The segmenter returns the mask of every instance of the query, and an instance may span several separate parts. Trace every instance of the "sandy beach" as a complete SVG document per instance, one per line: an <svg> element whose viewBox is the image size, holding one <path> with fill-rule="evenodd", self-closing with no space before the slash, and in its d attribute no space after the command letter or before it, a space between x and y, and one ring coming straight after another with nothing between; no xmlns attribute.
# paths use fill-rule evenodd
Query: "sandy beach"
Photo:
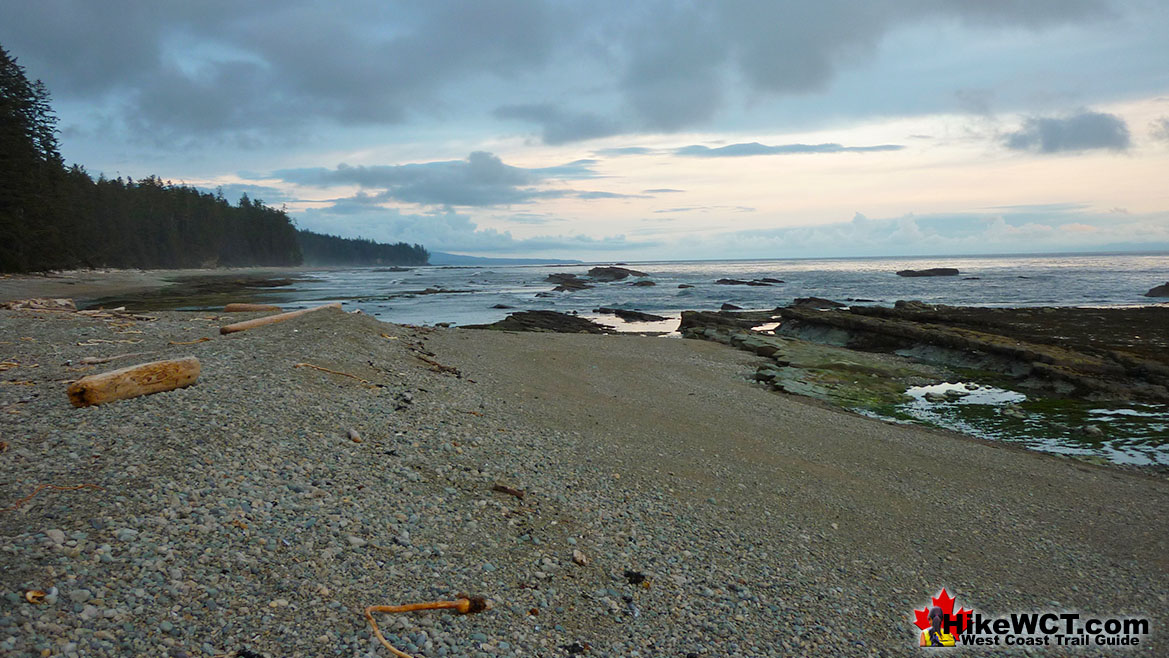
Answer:
<svg viewBox="0 0 1169 658"><path fill-rule="evenodd" d="M405 327L331 310L224 337L217 327L252 316L154 311L145 318L94 318L66 312L0 311L0 437L7 445L0 462L0 649L13 655L308 656L386 655L361 615L365 606L451 598L461 592L490 597L494 608L478 615L384 615L379 621L396 647L421 656L680 656L907 655L919 652L913 613L942 588L984 614L1066 609L1104 616L1148 616L1154 630L1140 650L1158 655L1169 588L1169 486L1163 477L1091 465L924 428L893 425L766 389L750 381L760 358L716 343L672 338L544 334ZM200 358L203 374L190 388L87 408L70 407L66 382L123 364L184 356ZM80 360L126 353L143 356L95 367ZM43 604L24 600L29 589L49 593ZM85 490L43 489L19 504L42 483ZM493 490L496 484L524 492L523 498Z"/></svg>

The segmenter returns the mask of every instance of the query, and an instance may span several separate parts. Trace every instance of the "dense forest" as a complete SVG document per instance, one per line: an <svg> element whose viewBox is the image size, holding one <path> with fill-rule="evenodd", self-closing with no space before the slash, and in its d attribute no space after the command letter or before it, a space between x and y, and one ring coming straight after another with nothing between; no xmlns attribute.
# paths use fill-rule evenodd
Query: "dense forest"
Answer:
<svg viewBox="0 0 1169 658"><path fill-rule="evenodd" d="M21 272L84 267L171 268L261 265L278 266L306 264L426 264L429 254L421 245L385 244L298 231L286 213L244 196L233 206L224 197L187 186L172 185L152 176L140 180L93 178L78 164L67 168L58 150L56 119L46 86L40 81L30 82L16 60L0 45L0 272Z"/></svg>
<svg viewBox="0 0 1169 658"><path fill-rule="evenodd" d="M385 244L366 239L352 239L300 230L298 236L304 264L309 265L386 265L391 264L414 265L425 265L428 261L430 253L421 245L416 244L412 246L405 243Z"/></svg>

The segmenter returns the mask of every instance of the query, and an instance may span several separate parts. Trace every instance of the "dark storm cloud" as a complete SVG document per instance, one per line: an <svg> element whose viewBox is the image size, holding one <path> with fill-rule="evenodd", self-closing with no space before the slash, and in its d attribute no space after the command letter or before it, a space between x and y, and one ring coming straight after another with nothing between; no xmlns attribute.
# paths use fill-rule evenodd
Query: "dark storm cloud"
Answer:
<svg viewBox="0 0 1169 658"><path fill-rule="evenodd" d="M535 104L533 105L511 105L498 107L493 113L495 117L503 119L520 120L537 124L541 129L541 136L544 143L554 145L609 136L621 133L622 129L615 121L587 112L568 112L549 104Z"/></svg>
<svg viewBox="0 0 1169 658"><path fill-rule="evenodd" d="M693 145L679 148L675 151L675 155L698 157L738 157L764 155L806 154L817 153L856 153L898 151L906 148L900 145L848 146L832 143L810 145L806 144L766 145L755 142L750 142L713 148L700 145Z"/></svg>
<svg viewBox="0 0 1169 658"><path fill-rule="evenodd" d="M181 142L199 137L301 140L307 127L388 125L421 117L450 119L489 116L532 124L546 142L555 144L646 130L668 132L704 125L728 106L753 97L800 94L826 89L840 71L868 64L888 34L932 21L980 27L1040 29L1107 16L1112 3L1105 0L876 0L860 3L843 0L729 0L713 3L681 3L665 0L631 3L603 0L588 4L502 0L488 2L276 1L153 3L134 0L39 0L7 3L0 17L0 40L60 99L83 103L121 122L131 138Z"/></svg>
<svg viewBox="0 0 1169 658"><path fill-rule="evenodd" d="M1116 115L1093 112L1083 112L1072 116L1057 118L1031 118L1026 120L1021 130L1006 136L1006 144L1009 149L1049 153L1103 149L1114 150L1126 150L1131 144L1130 132L1125 121Z"/></svg>
<svg viewBox="0 0 1169 658"><path fill-rule="evenodd" d="M441 103L437 93L447 85L470 79L511 78L543 65L552 52L553 36L559 32L551 6L517 0L501 0L489 3L435 2L425 4L352 1L341 7L330 1L233 3L222 0L192 3L146 3L124 0L95 3L84 0L49 0L17 4L0 38L35 68L34 75L48 79L58 99L109 100L128 115L130 127L193 134L254 130L274 132L320 119L345 124L381 124L398 122Z"/></svg>

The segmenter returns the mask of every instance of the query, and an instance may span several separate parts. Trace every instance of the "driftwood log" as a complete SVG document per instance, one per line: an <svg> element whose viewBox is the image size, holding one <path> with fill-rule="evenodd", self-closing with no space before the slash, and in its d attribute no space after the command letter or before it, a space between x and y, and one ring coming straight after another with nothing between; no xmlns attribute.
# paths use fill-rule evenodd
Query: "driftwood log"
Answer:
<svg viewBox="0 0 1169 658"><path fill-rule="evenodd" d="M281 307L268 304L242 303L229 303L224 308L224 312L232 313L235 312L251 312L272 311L279 312L283 310Z"/></svg>
<svg viewBox="0 0 1169 658"><path fill-rule="evenodd" d="M195 383L200 373L201 367L197 358L188 357L184 359L156 361L84 377L71 384L67 390L70 401L76 407L90 406L189 386Z"/></svg>
<svg viewBox="0 0 1169 658"><path fill-rule="evenodd" d="M220 327L220 334L226 334L243 331L266 325L285 321L312 312L330 308L341 309L341 303L332 303L321 306L305 309L267 316Z"/></svg>

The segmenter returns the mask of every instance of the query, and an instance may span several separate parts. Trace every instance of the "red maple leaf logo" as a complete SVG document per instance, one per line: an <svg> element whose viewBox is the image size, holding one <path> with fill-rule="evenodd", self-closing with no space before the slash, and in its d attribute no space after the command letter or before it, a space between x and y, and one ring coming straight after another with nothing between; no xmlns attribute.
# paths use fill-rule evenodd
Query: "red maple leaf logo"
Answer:
<svg viewBox="0 0 1169 658"><path fill-rule="evenodd" d="M966 610L963 606L955 615L954 608L955 598L950 596L944 587L938 594L931 599L931 606L919 610L914 609L915 624L919 629L924 630L930 628L929 613L930 607L935 606L940 607L944 615L944 620L951 619L956 617L959 623L958 632L965 630L970 622L969 616L974 611Z"/></svg>

